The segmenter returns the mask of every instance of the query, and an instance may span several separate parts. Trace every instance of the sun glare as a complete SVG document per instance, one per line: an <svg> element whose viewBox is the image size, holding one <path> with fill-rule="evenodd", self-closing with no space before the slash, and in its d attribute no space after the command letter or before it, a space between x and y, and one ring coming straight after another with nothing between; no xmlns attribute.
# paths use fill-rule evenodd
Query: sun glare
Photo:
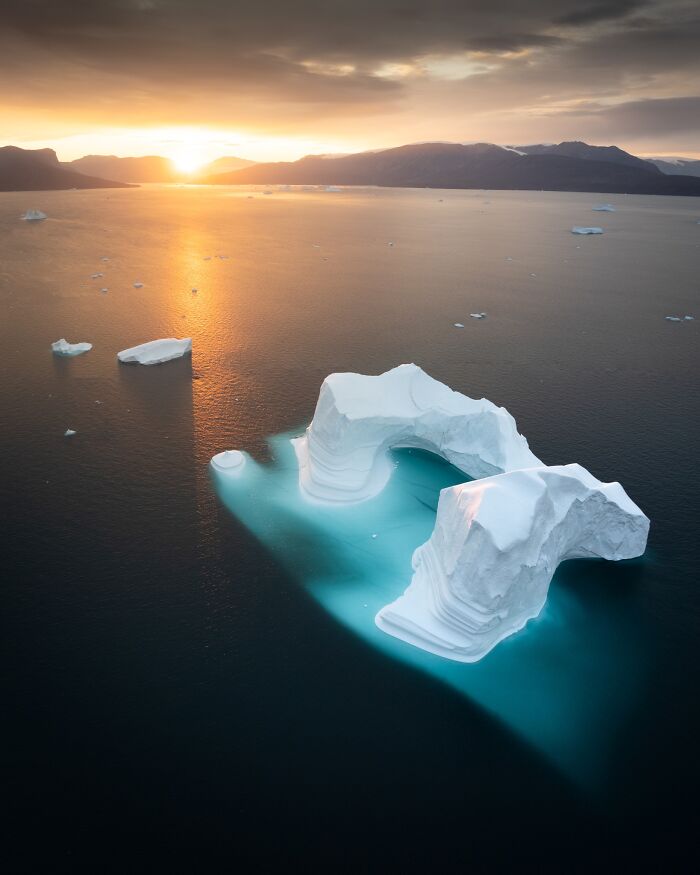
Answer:
<svg viewBox="0 0 700 875"><path fill-rule="evenodd" d="M184 151L172 157L171 160L175 168L180 172L189 174L195 172L201 168L206 159L193 150L191 151Z"/></svg>

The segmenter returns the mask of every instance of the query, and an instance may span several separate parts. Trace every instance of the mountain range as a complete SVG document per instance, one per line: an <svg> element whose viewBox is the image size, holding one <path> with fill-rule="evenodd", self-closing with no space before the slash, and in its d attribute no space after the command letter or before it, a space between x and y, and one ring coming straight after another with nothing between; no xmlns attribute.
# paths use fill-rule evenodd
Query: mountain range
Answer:
<svg viewBox="0 0 700 875"><path fill-rule="evenodd" d="M129 187L126 183L92 176L71 170L60 164L55 152L50 149L26 150L12 146L0 147L0 191L86 189L112 187Z"/></svg>
<svg viewBox="0 0 700 875"><path fill-rule="evenodd" d="M297 161L259 164L231 173L205 177L201 181L211 184L280 184L359 185L475 189L541 190L700 196L700 178L666 174L653 164L614 147L599 147L577 142L513 148L484 143L471 144L427 143L338 157L308 156Z"/></svg>
<svg viewBox="0 0 700 875"><path fill-rule="evenodd" d="M234 157L219 158L199 170L196 176L179 173L168 159L158 156L131 158L92 155L61 164L51 149L27 151L11 146L0 148L0 190L27 190L110 187L122 187L129 183L183 181L216 185L254 184L355 185L472 189L540 190L700 196L700 162L687 159L642 159L614 146L595 146L580 142L503 147L489 143L459 144L435 142L339 156L311 155L292 162L258 163Z"/></svg>

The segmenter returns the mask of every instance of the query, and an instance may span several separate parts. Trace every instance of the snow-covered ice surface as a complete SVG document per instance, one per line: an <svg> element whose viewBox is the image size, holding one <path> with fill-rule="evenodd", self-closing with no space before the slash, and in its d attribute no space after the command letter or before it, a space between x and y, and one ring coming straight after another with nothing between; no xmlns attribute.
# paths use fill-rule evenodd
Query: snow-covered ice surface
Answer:
<svg viewBox="0 0 700 875"><path fill-rule="evenodd" d="M54 354L67 357L76 356L87 352L93 348L92 344L87 342L81 342L74 344L69 343L65 338L61 339L51 344L51 348Z"/></svg>
<svg viewBox="0 0 700 875"><path fill-rule="evenodd" d="M414 578L404 594L377 613L376 622L383 631L440 656L464 662L476 662L502 640L523 628L527 621L537 616L544 606L552 577L560 562L572 558L631 559L644 554L650 522L618 483L602 483L578 464L519 470L442 490L440 496L435 527L430 539L413 553Z"/></svg>
<svg viewBox="0 0 700 875"><path fill-rule="evenodd" d="M475 400L452 390L427 374L415 364L403 364L376 377L350 373L331 374L323 382L312 422L304 436L293 441L299 463L300 483L303 494L315 500L330 502L353 502L366 500L379 493L387 483L392 469L387 450L397 447L413 447L433 451L472 477L483 477L519 468L542 464L531 452L524 437L518 433L514 419L507 411L485 399Z"/></svg>
<svg viewBox="0 0 700 875"><path fill-rule="evenodd" d="M24 221L33 222L43 221L47 218L47 214L39 210L35 209L31 209L26 211L26 213L20 218Z"/></svg>
<svg viewBox="0 0 700 875"><path fill-rule="evenodd" d="M154 365L170 361L191 353L192 347L192 338L179 339L173 338L166 338L152 341L121 351L116 355L120 362L127 363L137 363L145 365Z"/></svg>
<svg viewBox="0 0 700 875"><path fill-rule="evenodd" d="M598 235L603 234L603 229L599 227L592 227L574 226L571 231L573 234L584 235Z"/></svg>

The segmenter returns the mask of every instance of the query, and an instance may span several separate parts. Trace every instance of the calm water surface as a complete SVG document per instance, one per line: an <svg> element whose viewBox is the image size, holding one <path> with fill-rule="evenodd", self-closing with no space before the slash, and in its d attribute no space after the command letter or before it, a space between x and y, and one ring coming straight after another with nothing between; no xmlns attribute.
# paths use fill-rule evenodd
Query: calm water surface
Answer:
<svg viewBox="0 0 700 875"><path fill-rule="evenodd" d="M561 871L594 859L635 861L680 851L692 833L698 770L698 521L700 479L695 448L700 402L697 383L700 298L700 200L616 196L617 213L591 213L600 195L350 189L338 194L145 186L137 190L0 194L0 338L2 349L0 456L3 507L4 785L12 811L14 871L158 871L231 871L244 860L252 870L318 862L328 871L429 868L449 860L461 870L517 859ZM541 686L534 668L483 675L480 697L379 647L307 587L219 501L206 468L212 453L235 446L267 460L267 438L308 423L323 377L336 370L376 373L412 360L457 390L507 406L538 456L551 464L579 461L602 480L619 480L653 521L648 552L643 561L616 565L570 563L557 578L553 598L577 630L560 671L543 657ZM605 746L590 787L532 740L545 709L564 702L573 677L578 729ZM193 337L193 358L154 368L117 366L116 351L164 335ZM505 690L534 716L529 737L482 703ZM85 357L56 359L48 346L61 337L95 344ZM570 227L602 224L603 237L575 237ZM17 221L32 206L49 213L43 224ZM696 322L667 323L667 314L696 315Z"/></svg>

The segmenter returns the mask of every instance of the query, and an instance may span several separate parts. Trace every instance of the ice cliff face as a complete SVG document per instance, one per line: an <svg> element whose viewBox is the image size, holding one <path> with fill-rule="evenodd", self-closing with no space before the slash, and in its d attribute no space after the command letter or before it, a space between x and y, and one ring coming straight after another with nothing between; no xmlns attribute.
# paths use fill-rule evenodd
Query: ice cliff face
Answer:
<svg viewBox="0 0 700 875"><path fill-rule="evenodd" d="M388 450L398 447L415 447L435 452L475 479L519 468L538 466L542 464L530 451L524 437L518 433L514 419L507 411L484 399L475 400L454 391L431 377L414 364L405 364L378 376L366 376L352 373L332 374L323 381L312 423L304 436L293 441L299 465L301 490L306 496L318 501L347 503L366 500L380 493L392 472Z"/></svg>
<svg viewBox="0 0 700 875"><path fill-rule="evenodd" d="M577 464L519 470L442 490L434 530L429 540L415 551L413 558L414 576L404 594L377 614L375 621L380 629L407 642L444 657L463 662L477 662L501 640L519 630L542 610L553 574L561 561L573 558L629 559L644 554L650 522L618 483L602 483Z"/></svg>

